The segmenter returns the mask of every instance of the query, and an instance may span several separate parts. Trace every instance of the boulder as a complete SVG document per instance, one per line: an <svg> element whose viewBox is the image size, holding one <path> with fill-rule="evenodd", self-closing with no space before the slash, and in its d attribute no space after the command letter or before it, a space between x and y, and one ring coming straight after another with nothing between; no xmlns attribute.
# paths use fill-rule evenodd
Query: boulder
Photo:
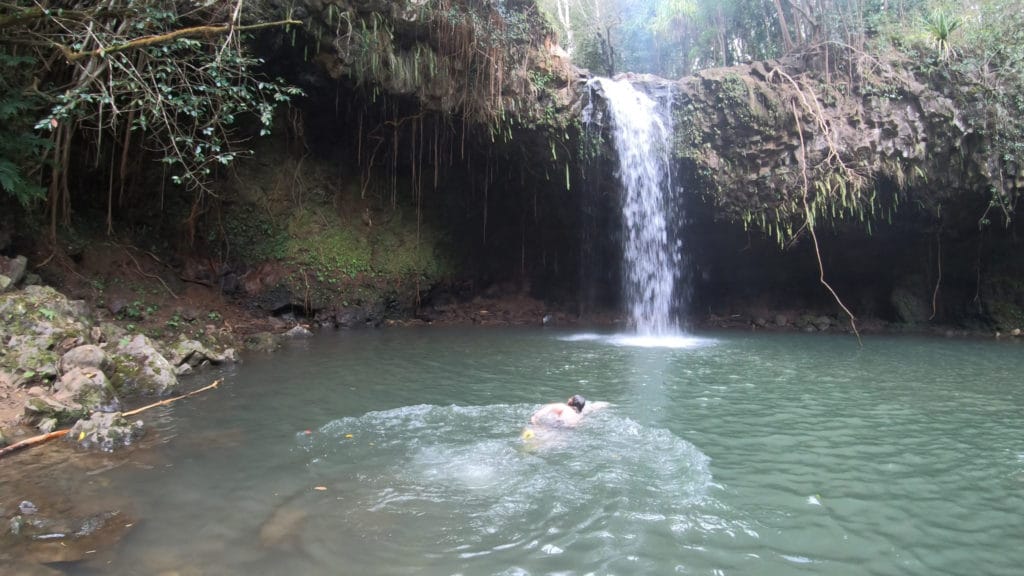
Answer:
<svg viewBox="0 0 1024 576"><path fill-rule="evenodd" d="M14 258L8 258L0 255L0 274L7 277L10 281L10 287L15 287L26 277L27 259L23 256L18 256Z"/></svg>
<svg viewBox="0 0 1024 576"><path fill-rule="evenodd" d="M135 393L160 396L170 394L178 388L178 381L173 366L156 348L151 340L143 335L137 335L130 340L122 339L115 350L113 360L115 367L113 378L115 389L120 393Z"/></svg>
<svg viewBox="0 0 1024 576"><path fill-rule="evenodd" d="M246 349L259 352L272 352L278 349L281 345L281 340L278 335L268 332L260 332L247 337L245 341Z"/></svg>
<svg viewBox="0 0 1024 576"><path fill-rule="evenodd" d="M33 372L39 378L49 379L56 376L61 349L87 340L91 323L85 303L80 301L72 301L52 288L43 286L28 286L22 290L0 294L0 343L5 344L0 349L0 367L13 371Z"/></svg>
<svg viewBox="0 0 1024 576"><path fill-rule="evenodd" d="M303 338L310 337L314 334L302 325L296 325L291 329L284 333L283 336L289 338Z"/></svg>
<svg viewBox="0 0 1024 576"><path fill-rule="evenodd" d="M82 447L110 452L130 445L144 434L143 423L140 419L130 423L120 412L110 413L95 412L87 419L79 419L65 437L66 441L74 443Z"/></svg>
<svg viewBox="0 0 1024 576"><path fill-rule="evenodd" d="M24 413L28 421L35 424L38 429L45 433L52 431L59 425L73 422L88 415L89 411L81 405L69 400L61 402L52 396L31 397L25 402Z"/></svg>
<svg viewBox="0 0 1024 576"><path fill-rule="evenodd" d="M220 364L237 362L237 355L232 347L218 353L211 350L197 340L183 338L172 346L167 357L173 366L178 367L187 365L193 368L208 363L216 365Z"/></svg>
<svg viewBox="0 0 1024 576"><path fill-rule="evenodd" d="M76 368L92 368L98 370L106 370L109 366L109 362L105 351L97 345L88 344L76 347L68 351L61 359L60 363L61 371L66 373Z"/></svg>
<svg viewBox="0 0 1024 576"><path fill-rule="evenodd" d="M114 412L120 410L121 404L113 387L103 372L96 368L82 367L73 369L63 375L54 387L54 399L65 405L78 405L89 411Z"/></svg>

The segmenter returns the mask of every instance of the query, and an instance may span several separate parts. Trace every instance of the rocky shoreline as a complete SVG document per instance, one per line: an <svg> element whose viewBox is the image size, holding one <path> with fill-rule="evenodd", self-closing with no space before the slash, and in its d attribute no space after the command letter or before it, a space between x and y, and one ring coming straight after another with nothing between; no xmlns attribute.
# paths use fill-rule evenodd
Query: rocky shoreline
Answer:
<svg viewBox="0 0 1024 576"><path fill-rule="evenodd" d="M157 338L148 337L134 323L107 318L98 304L75 300L23 274L14 278L0 294L0 435L0 445L18 440L32 429L45 433L80 422L91 422L90 433L67 439L83 446L112 450L132 442L140 434L141 426L115 418L93 418L94 414L119 414L128 399L138 404L141 399L174 395L181 389L179 378L202 368L238 362L238 349L274 350L283 338L311 336L315 329L388 326L436 325L519 326L526 325L612 327L625 325L623 319L614 313L598 313L585 316L554 308L520 293L495 291L461 302L448 298L426 303L412 318L388 319L371 311L351 309L304 319L288 316L265 321L269 330L249 333L207 325ZM694 322L694 328L760 331L854 333L847 317L796 310L762 311L719 314L711 312ZM1020 328L1004 333L940 326L887 323L871 319L857 319L857 332L864 334L891 333L924 333L949 337L1020 338ZM209 313L228 316L228 309Z"/></svg>

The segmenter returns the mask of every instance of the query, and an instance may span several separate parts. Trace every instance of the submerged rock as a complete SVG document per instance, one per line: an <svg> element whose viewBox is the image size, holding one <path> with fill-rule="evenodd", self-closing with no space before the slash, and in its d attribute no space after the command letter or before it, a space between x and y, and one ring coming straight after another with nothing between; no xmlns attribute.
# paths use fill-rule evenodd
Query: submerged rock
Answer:
<svg viewBox="0 0 1024 576"><path fill-rule="evenodd" d="M48 509L44 508L30 515L17 514L8 520L8 534L20 544L16 547L18 557L15 563L31 567L40 564L81 561L98 550L111 548L124 537L134 524L133 520L118 510L101 512L82 517L65 518L49 517ZM12 567L5 560L5 574L20 573L7 571ZM30 572L26 574L48 574L49 572Z"/></svg>
<svg viewBox="0 0 1024 576"><path fill-rule="evenodd" d="M259 531L259 538L261 547L268 548L292 550L299 547L299 541L303 526L307 521L309 514L304 508L284 505L277 508L270 517L264 522Z"/></svg>
<svg viewBox="0 0 1024 576"><path fill-rule="evenodd" d="M28 563L17 560L5 564L5 568L10 571L9 574L20 576L60 576L65 573L38 563Z"/></svg>

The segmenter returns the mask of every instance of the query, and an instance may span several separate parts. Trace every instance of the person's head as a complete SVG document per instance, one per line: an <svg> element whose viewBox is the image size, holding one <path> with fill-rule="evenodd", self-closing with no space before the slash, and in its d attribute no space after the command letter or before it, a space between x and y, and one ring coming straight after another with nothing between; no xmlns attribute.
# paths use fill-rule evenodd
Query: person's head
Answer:
<svg viewBox="0 0 1024 576"><path fill-rule="evenodd" d="M577 413L581 413L586 402L586 400L580 395L573 395L567 402L568 405L574 409Z"/></svg>

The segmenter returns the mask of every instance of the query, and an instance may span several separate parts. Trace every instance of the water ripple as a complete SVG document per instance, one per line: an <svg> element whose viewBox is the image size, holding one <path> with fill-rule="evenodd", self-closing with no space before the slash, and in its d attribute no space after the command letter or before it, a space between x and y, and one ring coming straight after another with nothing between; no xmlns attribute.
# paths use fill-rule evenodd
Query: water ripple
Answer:
<svg viewBox="0 0 1024 576"><path fill-rule="evenodd" d="M295 441L312 455L307 465L316 482L328 484L345 494L349 511L341 517L344 522L325 531L331 535L371 513L383 524L400 525L403 533L415 527L422 550L405 550L415 566L421 553L437 552L438 544L458 543L447 548L449 554L464 560L496 555L509 562L527 552L548 557L587 554L597 565L614 564L627 550L644 551L650 539L671 541L688 532L743 531L747 528L714 512L709 490L713 486L708 458L692 444L663 429L650 428L608 411L595 413L576 430L536 430L536 436L525 441L518 436L534 405L502 405L471 407L418 405L336 420L322 427L310 443L300 434Z"/></svg>

